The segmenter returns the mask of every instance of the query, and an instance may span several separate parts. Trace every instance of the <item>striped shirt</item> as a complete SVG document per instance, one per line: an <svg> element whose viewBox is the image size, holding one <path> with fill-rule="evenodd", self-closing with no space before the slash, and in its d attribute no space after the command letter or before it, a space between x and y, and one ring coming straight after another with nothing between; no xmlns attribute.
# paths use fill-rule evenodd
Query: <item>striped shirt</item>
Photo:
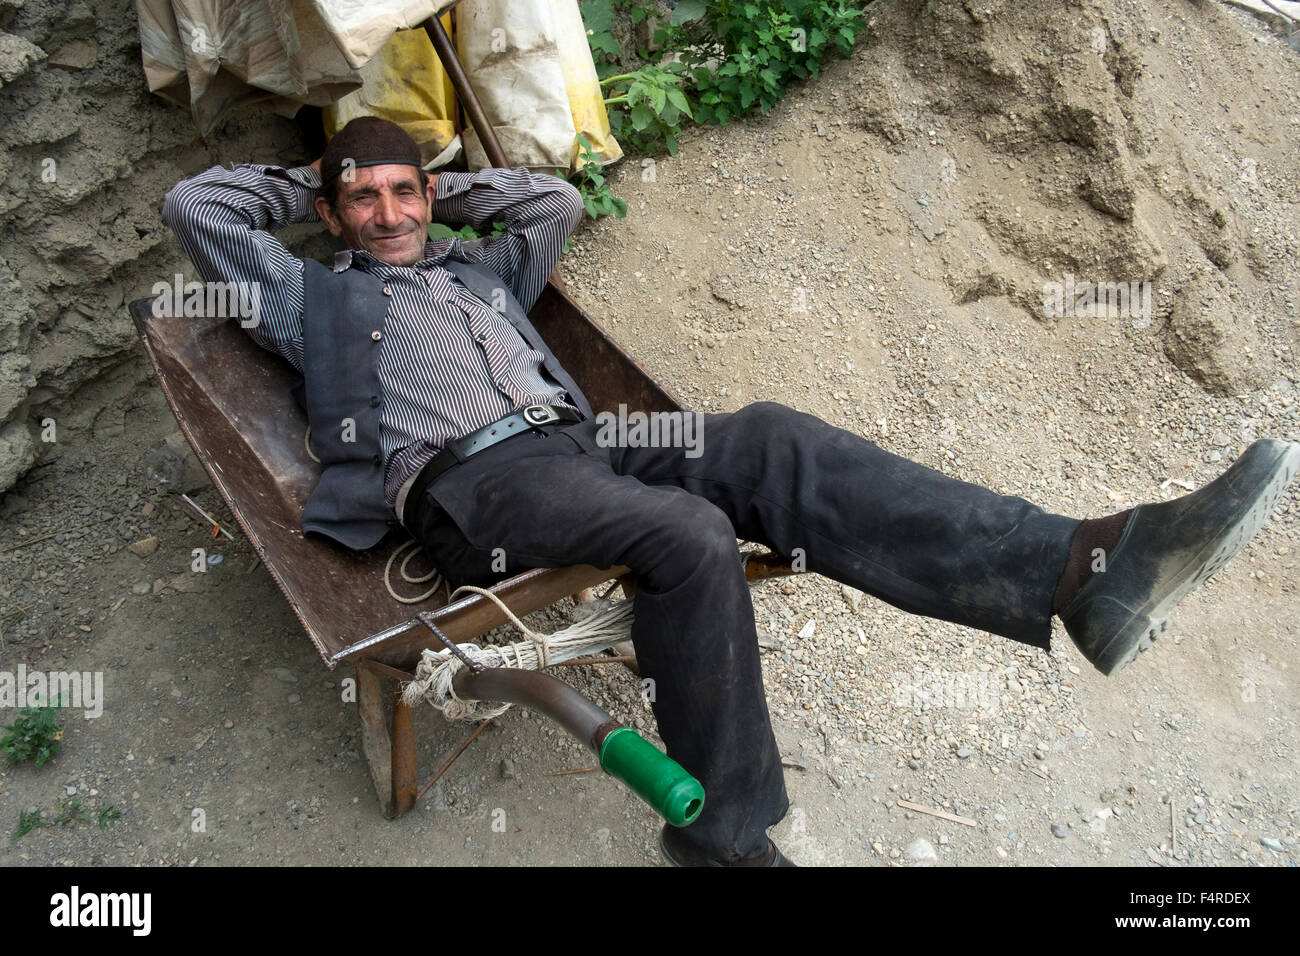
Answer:
<svg viewBox="0 0 1300 956"><path fill-rule="evenodd" d="M501 311L476 297L442 265L450 259L479 264L501 277L526 311L535 303L584 209L577 190L559 178L516 170L489 169L475 173L443 172L438 175L433 221L473 225L480 233L491 222L505 223L502 235L462 243L456 238L427 242L424 259L409 268L387 264L364 251L352 250L349 265L381 278L392 292L377 366L381 387L380 442L385 461L385 496L392 506L401 487L448 442L534 403L574 407L567 394L542 368L543 355L530 348ZM168 192L162 212L204 281L257 283L259 295L259 323L245 329L259 345L286 358L300 373L303 369L304 264L270 234L276 227L319 220L313 205L321 179L312 167L285 168L252 164L212 168L178 184Z"/></svg>

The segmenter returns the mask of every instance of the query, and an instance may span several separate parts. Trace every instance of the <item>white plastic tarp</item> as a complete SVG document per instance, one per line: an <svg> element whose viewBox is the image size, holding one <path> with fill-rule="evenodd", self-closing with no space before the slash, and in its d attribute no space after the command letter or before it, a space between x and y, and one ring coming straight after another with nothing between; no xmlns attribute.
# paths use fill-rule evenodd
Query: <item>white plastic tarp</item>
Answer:
<svg viewBox="0 0 1300 956"><path fill-rule="evenodd" d="M508 158L513 163L564 174L578 166L576 135L581 132L592 144L603 165L623 157L621 149L611 135L596 71L576 0L465 0L456 8L458 55ZM462 134L470 168L487 165L486 156L472 129Z"/></svg>

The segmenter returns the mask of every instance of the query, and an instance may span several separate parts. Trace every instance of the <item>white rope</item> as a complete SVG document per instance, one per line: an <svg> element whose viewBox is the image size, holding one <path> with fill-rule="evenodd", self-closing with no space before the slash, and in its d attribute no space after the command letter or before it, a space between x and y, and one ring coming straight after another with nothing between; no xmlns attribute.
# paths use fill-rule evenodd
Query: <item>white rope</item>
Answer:
<svg viewBox="0 0 1300 956"><path fill-rule="evenodd" d="M452 593L451 599L464 592L477 593L494 602L526 639L506 645L481 647L468 642L459 646L470 659L485 666L536 670L564 661L596 653L629 638L633 618L631 601L612 602L604 599L577 605L573 616L586 615L574 623L549 635L534 631L522 622L494 593L477 587L463 586ZM466 665L448 650L424 649L414 679L404 686L403 697L409 705L424 699L451 720L480 720L503 714L511 706L458 698L451 686L456 673Z"/></svg>
<svg viewBox="0 0 1300 956"><path fill-rule="evenodd" d="M419 543L413 539L408 539L394 548L386 563L384 571L384 583L388 593L395 600L404 604L416 604L424 601L433 595L444 582L436 568L432 569L429 573L418 577L408 574L407 565L411 559L422 552ZM396 592L391 581L391 573L394 562L398 556L409 549L410 553L406 555L399 566L399 574L405 583L420 584L430 581L434 582L428 590L418 596L404 597Z"/></svg>

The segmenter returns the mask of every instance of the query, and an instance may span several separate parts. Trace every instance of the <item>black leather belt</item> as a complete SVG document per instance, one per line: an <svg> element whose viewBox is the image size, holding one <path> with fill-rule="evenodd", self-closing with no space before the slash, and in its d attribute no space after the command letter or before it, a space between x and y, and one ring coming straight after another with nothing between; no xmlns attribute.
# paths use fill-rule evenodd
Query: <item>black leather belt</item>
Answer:
<svg viewBox="0 0 1300 956"><path fill-rule="evenodd" d="M568 408L540 404L529 406L498 421L491 423L452 441L422 468L411 487L405 500L405 510L410 513L413 502L422 499L425 490L441 474L467 458L499 443L545 425L578 423L584 419L580 414Z"/></svg>

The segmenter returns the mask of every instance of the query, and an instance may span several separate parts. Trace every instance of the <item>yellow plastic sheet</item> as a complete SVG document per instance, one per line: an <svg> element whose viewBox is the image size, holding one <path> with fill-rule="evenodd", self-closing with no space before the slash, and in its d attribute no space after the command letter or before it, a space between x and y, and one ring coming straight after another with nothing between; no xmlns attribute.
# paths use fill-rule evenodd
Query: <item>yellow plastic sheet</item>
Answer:
<svg viewBox="0 0 1300 956"><path fill-rule="evenodd" d="M420 147L426 165L446 148L456 135L455 120L456 100L451 83L424 29L397 31L376 57L359 69L364 86L322 110L325 135L330 138L353 118L368 115L390 120L403 128ZM450 29L450 14L441 18L445 28Z"/></svg>

